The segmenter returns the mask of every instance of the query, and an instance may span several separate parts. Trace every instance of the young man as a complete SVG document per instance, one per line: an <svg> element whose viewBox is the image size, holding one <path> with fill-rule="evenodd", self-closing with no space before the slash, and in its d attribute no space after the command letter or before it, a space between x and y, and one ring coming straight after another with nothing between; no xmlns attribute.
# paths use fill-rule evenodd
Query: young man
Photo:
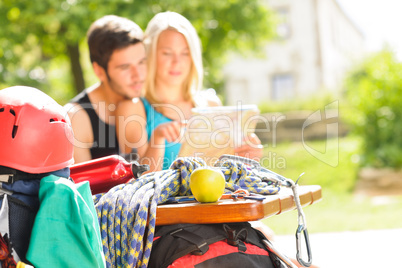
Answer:
<svg viewBox="0 0 402 268"><path fill-rule="evenodd" d="M140 96L146 74L146 56L143 42L143 32L137 24L128 19L112 15L107 15L94 22L89 29L87 35L90 57L94 71L99 80L98 83L80 93L65 106L69 114L74 132L74 155L75 163L87 161L92 159L114 154L119 154L119 147L116 135L115 125L116 119L115 110L120 101L135 98Z"/></svg>

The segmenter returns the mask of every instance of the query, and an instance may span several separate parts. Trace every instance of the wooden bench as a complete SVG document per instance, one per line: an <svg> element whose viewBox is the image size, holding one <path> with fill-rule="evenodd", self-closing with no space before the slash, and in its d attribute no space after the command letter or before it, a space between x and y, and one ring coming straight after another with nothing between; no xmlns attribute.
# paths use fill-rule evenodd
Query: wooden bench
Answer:
<svg viewBox="0 0 402 268"><path fill-rule="evenodd" d="M239 199L237 200L228 199L219 201L214 203L203 203L193 202L174 204L165 204L157 206L156 219L156 225L166 225L183 223L206 224L216 223L235 222L253 221L280 214L296 208L293 197L292 191L288 188L282 187L278 194L266 196L265 200L261 201ZM298 186L298 192L302 206L308 206L321 200L322 196L321 187L317 185L310 185L308 186Z"/></svg>

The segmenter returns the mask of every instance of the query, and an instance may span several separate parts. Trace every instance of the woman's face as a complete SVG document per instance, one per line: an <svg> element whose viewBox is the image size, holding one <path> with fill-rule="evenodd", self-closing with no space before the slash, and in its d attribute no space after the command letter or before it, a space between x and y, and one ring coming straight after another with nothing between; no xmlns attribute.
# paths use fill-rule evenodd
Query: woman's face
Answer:
<svg viewBox="0 0 402 268"><path fill-rule="evenodd" d="M162 32L159 37L156 50L156 81L157 85L172 86L182 86L190 72L192 61L190 50L184 35L174 30L169 30L169 29Z"/></svg>

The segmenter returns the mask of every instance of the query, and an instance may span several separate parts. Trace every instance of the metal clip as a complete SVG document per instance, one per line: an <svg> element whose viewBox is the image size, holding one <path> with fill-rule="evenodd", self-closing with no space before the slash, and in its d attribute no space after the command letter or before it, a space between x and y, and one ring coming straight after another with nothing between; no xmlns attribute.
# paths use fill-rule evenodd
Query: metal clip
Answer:
<svg viewBox="0 0 402 268"><path fill-rule="evenodd" d="M300 178L304 173L302 173L298 178L295 184L292 180L287 181L292 185L291 188L293 192L294 200L297 209L298 215L298 227L296 231L296 251L297 249L296 257L297 261L304 266L307 267L311 266L312 262L312 256L310 244L309 237L307 229L307 224L305 218L305 216L300 203L300 200L298 192L298 184L297 184ZM308 259L309 260L305 261L302 259L301 252L302 247L301 244L300 235L302 231L305 238L306 248Z"/></svg>
<svg viewBox="0 0 402 268"><path fill-rule="evenodd" d="M308 232L306 227L302 225L299 225L296 232L296 247L297 251L296 254L296 258L299 263L305 267L307 267L311 266L312 262L312 258L311 249L310 245ZM300 235L303 230L303 232L305 240L306 248L308 259L308 261L304 261L301 255L302 247L301 242Z"/></svg>

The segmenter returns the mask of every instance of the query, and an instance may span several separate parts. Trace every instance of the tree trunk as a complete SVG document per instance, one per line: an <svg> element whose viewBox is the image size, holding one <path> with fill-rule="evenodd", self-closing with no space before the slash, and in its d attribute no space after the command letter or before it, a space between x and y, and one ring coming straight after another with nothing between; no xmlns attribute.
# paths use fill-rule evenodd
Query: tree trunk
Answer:
<svg viewBox="0 0 402 268"><path fill-rule="evenodd" d="M69 58L70 60L71 72L73 76L73 81L75 89L77 94L87 87L85 85L82 68L80 62L80 55L78 43L76 44L68 44L67 47Z"/></svg>

